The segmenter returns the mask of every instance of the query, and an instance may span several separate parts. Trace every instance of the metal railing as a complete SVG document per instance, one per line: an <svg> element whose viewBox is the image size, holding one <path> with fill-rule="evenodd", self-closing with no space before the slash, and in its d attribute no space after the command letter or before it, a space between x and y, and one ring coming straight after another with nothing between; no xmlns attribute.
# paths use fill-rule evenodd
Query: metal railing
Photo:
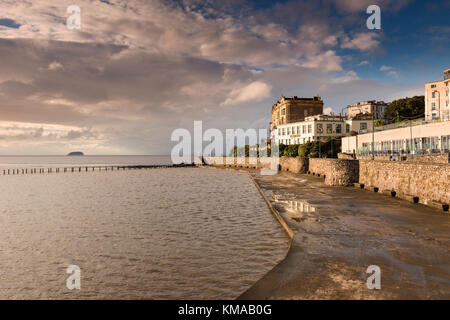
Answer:
<svg viewBox="0 0 450 320"><path fill-rule="evenodd" d="M374 157L393 156L413 156L411 155L418 156L438 154L443 154L450 153L450 149L445 149L433 148L429 147L431 148L426 148L416 149L412 151L407 149L399 150L374 150ZM370 147L361 147L363 148L358 148L356 152L357 156L372 156L372 151Z"/></svg>

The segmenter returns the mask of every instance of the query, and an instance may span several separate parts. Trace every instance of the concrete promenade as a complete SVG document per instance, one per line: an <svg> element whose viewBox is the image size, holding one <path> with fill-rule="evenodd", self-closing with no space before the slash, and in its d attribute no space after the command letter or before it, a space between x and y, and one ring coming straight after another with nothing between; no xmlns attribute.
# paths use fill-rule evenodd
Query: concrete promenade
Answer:
<svg viewBox="0 0 450 320"><path fill-rule="evenodd" d="M422 205L356 188L326 186L322 179L314 176L284 172L271 176L259 176L259 170L249 170L256 182L286 222L294 234L290 251L285 259L247 291L241 295L240 299L450 299L450 213ZM371 274L365 272L370 265L378 265L381 269L381 290L371 290L367 289L366 280Z"/></svg>

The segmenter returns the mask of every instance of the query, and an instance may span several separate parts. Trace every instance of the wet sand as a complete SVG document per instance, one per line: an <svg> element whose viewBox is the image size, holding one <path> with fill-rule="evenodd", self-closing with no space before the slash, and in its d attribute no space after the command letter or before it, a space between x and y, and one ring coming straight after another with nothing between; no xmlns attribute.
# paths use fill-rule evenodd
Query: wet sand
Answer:
<svg viewBox="0 0 450 320"><path fill-rule="evenodd" d="M272 176L260 176L259 171L250 170L254 179L294 233L290 250L286 258L242 295L238 299L450 299L450 213L376 193L355 188L335 187L326 186L321 178L285 172ZM381 290L368 289L366 282L370 275L365 272L370 265L378 265L381 270Z"/></svg>

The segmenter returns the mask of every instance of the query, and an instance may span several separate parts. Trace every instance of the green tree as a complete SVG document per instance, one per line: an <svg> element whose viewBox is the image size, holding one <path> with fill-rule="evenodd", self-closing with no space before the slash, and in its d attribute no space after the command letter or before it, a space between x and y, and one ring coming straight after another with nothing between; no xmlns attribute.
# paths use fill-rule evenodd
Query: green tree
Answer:
<svg viewBox="0 0 450 320"><path fill-rule="evenodd" d="M391 120L391 122L403 121L403 118L409 118L418 117L424 114L425 110L425 103L424 96L415 96L411 98L406 98L395 100L388 104L385 113L385 118Z"/></svg>
<svg viewBox="0 0 450 320"><path fill-rule="evenodd" d="M295 145L288 145L284 151L284 155L290 157L297 157L298 155L298 145L294 144Z"/></svg>
<svg viewBox="0 0 450 320"><path fill-rule="evenodd" d="M379 119L375 121L375 126L382 126L386 124L385 120L381 120Z"/></svg>

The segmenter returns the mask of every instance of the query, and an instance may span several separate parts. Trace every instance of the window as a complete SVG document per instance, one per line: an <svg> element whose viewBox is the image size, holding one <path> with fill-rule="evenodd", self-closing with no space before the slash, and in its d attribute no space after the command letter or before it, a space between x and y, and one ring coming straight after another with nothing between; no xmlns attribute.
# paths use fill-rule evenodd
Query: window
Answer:
<svg viewBox="0 0 450 320"><path fill-rule="evenodd" d="M436 88L436 86L437 85L433 84L432 83L431 88Z"/></svg>
<svg viewBox="0 0 450 320"><path fill-rule="evenodd" d="M446 150L450 149L450 135L446 136L442 136L441 139L441 148L442 150Z"/></svg>
<svg viewBox="0 0 450 320"><path fill-rule="evenodd" d="M308 134L312 133L312 126L310 123L308 126Z"/></svg>
<svg viewBox="0 0 450 320"><path fill-rule="evenodd" d="M433 91L432 93L432 97L433 99L436 98L436 91Z"/></svg>
<svg viewBox="0 0 450 320"><path fill-rule="evenodd" d="M305 134L306 134L306 125L303 125L302 129L302 133Z"/></svg>
<svg viewBox="0 0 450 320"><path fill-rule="evenodd" d="M281 115L285 115L285 109L282 109L281 111Z"/></svg>
<svg viewBox="0 0 450 320"><path fill-rule="evenodd" d="M436 110L436 105L433 101L432 106L432 110Z"/></svg>
<svg viewBox="0 0 450 320"><path fill-rule="evenodd" d="M336 127L336 134L341 134L342 130L342 125L341 124L337 124Z"/></svg>
<svg viewBox="0 0 450 320"><path fill-rule="evenodd" d="M285 128L282 128L282 135L284 136L286 132L285 133Z"/></svg>
<svg viewBox="0 0 450 320"><path fill-rule="evenodd" d="M348 124L346 124L346 132L347 134L350 133L350 125Z"/></svg>
<svg viewBox="0 0 450 320"><path fill-rule="evenodd" d="M333 129L332 124L327 124L327 132L328 134L332 134L333 133Z"/></svg>
<svg viewBox="0 0 450 320"><path fill-rule="evenodd" d="M367 123L363 122L361 123L360 124L360 130L367 130Z"/></svg>
<svg viewBox="0 0 450 320"><path fill-rule="evenodd" d="M297 126L297 134L300 134L301 133L300 126Z"/></svg>
<svg viewBox="0 0 450 320"><path fill-rule="evenodd" d="M319 134L323 133L323 124L317 124L317 131Z"/></svg>
<svg viewBox="0 0 450 320"><path fill-rule="evenodd" d="M287 127L287 134L290 135L290 127Z"/></svg>

